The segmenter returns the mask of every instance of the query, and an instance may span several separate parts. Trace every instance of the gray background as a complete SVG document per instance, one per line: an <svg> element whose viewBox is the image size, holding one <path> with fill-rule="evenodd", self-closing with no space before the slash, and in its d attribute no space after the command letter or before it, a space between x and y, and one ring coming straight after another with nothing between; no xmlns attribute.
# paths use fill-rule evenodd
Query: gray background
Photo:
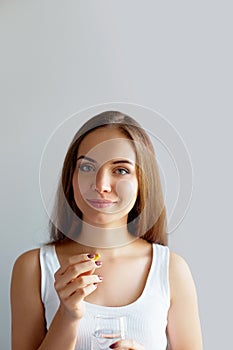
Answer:
<svg viewBox="0 0 233 350"><path fill-rule="evenodd" d="M189 264L197 287L202 328L205 349L230 349L232 329L232 289L231 226L232 168L230 151L232 147L232 129L230 121L232 117L232 13L229 1L110 1L56 1L52 0L30 1L0 0L0 29L1 51L0 58L1 172L1 252L0 256L1 276L0 334L1 350L10 349L10 318L9 295L10 275L14 260L24 251L35 247L47 238L47 217L42 204L38 181L40 159L45 143L58 124L75 112L93 105L117 101L139 104L158 111L174 125L185 141L191 156L194 172L194 189L192 201L186 217L170 238L170 248L182 255Z"/></svg>

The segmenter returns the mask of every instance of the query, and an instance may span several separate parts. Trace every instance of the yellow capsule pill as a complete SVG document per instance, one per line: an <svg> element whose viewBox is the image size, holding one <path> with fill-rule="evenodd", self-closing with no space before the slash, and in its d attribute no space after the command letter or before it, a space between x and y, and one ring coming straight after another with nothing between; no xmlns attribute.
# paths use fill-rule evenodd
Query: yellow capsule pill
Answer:
<svg viewBox="0 0 233 350"><path fill-rule="evenodd" d="M98 259L102 256L101 255L97 253L96 255L95 253L95 256L93 260L95 261L100 260Z"/></svg>

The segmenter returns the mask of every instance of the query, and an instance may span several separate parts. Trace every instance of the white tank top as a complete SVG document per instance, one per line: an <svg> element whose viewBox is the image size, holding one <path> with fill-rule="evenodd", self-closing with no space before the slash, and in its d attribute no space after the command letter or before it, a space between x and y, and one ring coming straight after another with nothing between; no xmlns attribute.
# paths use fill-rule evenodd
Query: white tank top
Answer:
<svg viewBox="0 0 233 350"><path fill-rule="evenodd" d="M165 350L167 346L166 328L167 324L167 316L170 305L170 300L169 277L168 273L169 267L169 251L168 247L156 244L153 244L153 256L151 266L143 292L138 299L129 305L117 307L101 306L85 302L86 308L86 312L79 325L77 342L75 350L91 350L91 337L93 333L94 325L94 316L98 314L111 315L123 315L127 317L127 339L133 339L144 346L145 350ZM48 329L59 306L59 300L54 285L54 274L60 266L54 245L40 247L40 253L41 275L41 296L44 304L47 330Z"/></svg>

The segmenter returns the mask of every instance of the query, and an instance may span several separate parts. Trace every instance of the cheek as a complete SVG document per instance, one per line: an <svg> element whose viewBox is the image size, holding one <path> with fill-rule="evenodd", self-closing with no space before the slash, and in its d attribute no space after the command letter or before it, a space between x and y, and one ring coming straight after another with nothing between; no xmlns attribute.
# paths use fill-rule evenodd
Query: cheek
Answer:
<svg viewBox="0 0 233 350"><path fill-rule="evenodd" d="M136 196L137 196L138 188L137 180L134 181L122 180L118 182L116 186L116 191L118 195L122 200L131 202L130 201Z"/></svg>
<svg viewBox="0 0 233 350"><path fill-rule="evenodd" d="M76 174L73 178L73 184L74 194L79 194L83 195L84 194L88 191L90 187L90 183L89 178L82 175L83 176L79 176Z"/></svg>

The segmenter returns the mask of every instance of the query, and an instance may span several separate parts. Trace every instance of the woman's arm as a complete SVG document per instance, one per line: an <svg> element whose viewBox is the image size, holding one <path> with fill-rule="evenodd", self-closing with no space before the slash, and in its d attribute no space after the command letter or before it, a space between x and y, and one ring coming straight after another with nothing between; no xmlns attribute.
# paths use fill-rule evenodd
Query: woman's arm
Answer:
<svg viewBox="0 0 233 350"><path fill-rule="evenodd" d="M11 291L12 331L12 350L73 350L76 345L78 325L84 312L82 299L95 290L97 285L100 281L98 276L92 274L97 266L85 255L79 255L71 258L67 265L59 269L55 275L57 291L61 302L47 333L46 331L44 309L40 293L41 279L39 257L39 250L32 250L20 256L15 262L12 274ZM79 277L79 275L88 273L88 276Z"/></svg>
<svg viewBox="0 0 233 350"><path fill-rule="evenodd" d="M192 276L187 263L178 255L171 252L170 255L170 264L169 273L171 297L171 304L168 315L168 321L167 332L171 350L203 350L202 341L201 329L198 309L198 304L196 290Z"/></svg>
<svg viewBox="0 0 233 350"><path fill-rule="evenodd" d="M12 330L12 350L33 350L38 349L45 336L46 331L43 306L40 295L40 275L39 254L39 250L32 250L20 256L15 262L12 273L11 288L11 308Z"/></svg>

